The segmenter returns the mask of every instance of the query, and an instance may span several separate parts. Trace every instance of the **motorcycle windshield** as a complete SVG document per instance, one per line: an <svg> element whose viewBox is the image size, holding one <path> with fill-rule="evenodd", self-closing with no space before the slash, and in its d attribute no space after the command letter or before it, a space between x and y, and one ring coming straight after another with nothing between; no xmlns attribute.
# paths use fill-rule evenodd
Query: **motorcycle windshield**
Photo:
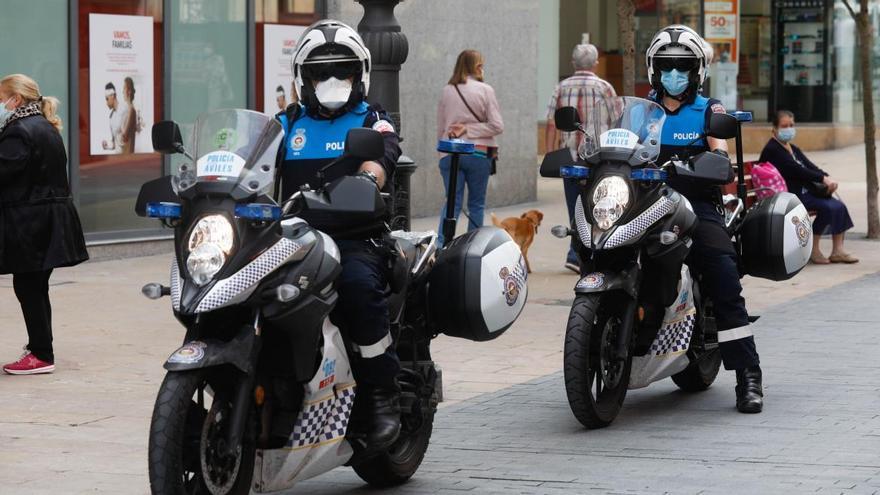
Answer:
<svg viewBox="0 0 880 495"><path fill-rule="evenodd" d="M659 104L645 99L633 97L613 97L598 100L589 115L585 127L584 156L599 155L602 160L624 161L633 166L654 162L659 155L662 130L666 115L664 110Z"/></svg>
<svg viewBox="0 0 880 495"><path fill-rule="evenodd" d="M232 193L236 188L246 195L267 193L275 179L275 159L282 134L282 127L276 120L262 113L240 109L221 109L199 115L194 124L190 149L196 164L182 164L174 175L172 183L178 193L193 187L200 183L213 183L211 191Z"/></svg>

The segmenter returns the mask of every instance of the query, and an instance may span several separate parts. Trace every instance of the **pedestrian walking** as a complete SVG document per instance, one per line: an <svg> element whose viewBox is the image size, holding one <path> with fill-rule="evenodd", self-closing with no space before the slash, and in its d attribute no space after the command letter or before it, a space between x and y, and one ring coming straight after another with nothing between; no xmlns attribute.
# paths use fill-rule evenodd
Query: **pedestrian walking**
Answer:
<svg viewBox="0 0 880 495"><path fill-rule="evenodd" d="M451 78L442 91L437 114L437 139L460 138L475 144L476 152L471 155L465 155L460 158L460 169L456 181L454 219L460 215L465 185L468 191L467 214L468 220L468 231L482 227L488 182L497 153L496 137L503 132L503 123L494 89L483 81L484 63L482 55L477 50L464 50L459 55ZM447 155L440 159L439 167L447 191L452 157ZM438 242L444 244L442 222L446 215L445 203L441 212Z"/></svg>
<svg viewBox="0 0 880 495"><path fill-rule="evenodd" d="M67 158L60 132L62 123L56 112L60 101L53 97L42 96L36 82L28 76L14 73L0 80L0 229L0 274L12 273L14 290L21 306L29 339L20 360L2 366L5 372L11 374L27 374L50 373L55 369L54 362L51 309L48 290L49 279L54 268L75 265L88 259L80 221L72 201L67 176Z"/></svg>
<svg viewBox="0 0 880 495"><path fill-rule="evenodd" d="M572 160L576 162L578 150L586 138L582 132L561 132L556 129L553 115L558 108L569 106L576 108L582 120L587 122L598 100L617 96L612 85L599 77L593 72L598 62L598 50L593 44L578 44L572 51L572 65L575 71L573 75L557 85L549 102L545 140L547 150L554 150L567 147L571 150ZM576 179L564 179L564 190L569 219L573 218L579 187ZM580 264L572 239L565 261L565 267L576 273L580 274Z"/></svg>

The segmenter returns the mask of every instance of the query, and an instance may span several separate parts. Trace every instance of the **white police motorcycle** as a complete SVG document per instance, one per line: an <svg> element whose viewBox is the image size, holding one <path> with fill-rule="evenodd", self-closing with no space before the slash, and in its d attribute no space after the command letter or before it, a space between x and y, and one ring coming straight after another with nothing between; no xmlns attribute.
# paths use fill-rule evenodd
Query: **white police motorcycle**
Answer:
<svg viewBox="0 0 880 495"><path fill-rule="evenodd" d="M671 173L713 186L729 182L729 159L710 152L678 157L659 167L654 162L659 155L665 112L657 103L640 98L619 97L599 100L589 122L582 125L575 109L567 106L556 111L556 127L563 131L584 133L585 141L575 165L567 148L547 154L541 167L542 176L576 179L581 187L571 228L557 225L552 232L559 237L574 236L582 262L582 275L574 289L576 294L567 324L564 348L564 377L568 401L574 415L587 429L608 426L618 415L628 389L639 388L669 377L684 391L705 391L714 381L721 363L711 301L701 296L698 283L684 263L692 242L689 235L698 220L688 200L664 183ZM762 201L745 212L746 190L741 186L738 197L726 197L726 224L740 256L742 273L782 281L795 275L806 263L810 254L811 224L806 210L794 194L782 193ZM741 134L738 118L727 114L712 114L707 135L723 139L736 138L739 176L743 185Z"/></svg>
<svg viewBox="0 0 880 495"><path fill-rule="evenodd" d="M417 471L427 449L443 385L430 353L430 341L441 332L473 340L488 340L500 336L517 318L526 300L524 265L518 248L505 232L488 227L462 236L438 252L434 232L392 232L388 243L392 252L390 295L391 334L403 368L398 378L401 385L402 430L398 442L381 451L368 445L357 411L357 384L348 358L352 345L330 316L338 297L334 283L341 270L339 249L330 237L298 216L303 214L353 224L375 221L384 214L385 204L374 184L348 176L313 189L303 189L280 204L267 195L276 179L275 157L283 132L277 121L263 114L246 110L219 110L201 115L195 122L192 148L184 150L179 128L174 122L160 122L153 127L153 148L164 153L185 153L189 159L174 175L144 184L135 207L138 214L160 219L176 233L168 287L153 282L142 289L150 299L170 295L173 313L186 330L183 344L163 364L167 371L154 407L149 436L149 475L152 494L237 494L277 492L341 465L350 465L362 479L379 488L403 483ZM384 141L379 133L370 129L353 129L347 136L344 157L370 161L384 155Z"/></svg>

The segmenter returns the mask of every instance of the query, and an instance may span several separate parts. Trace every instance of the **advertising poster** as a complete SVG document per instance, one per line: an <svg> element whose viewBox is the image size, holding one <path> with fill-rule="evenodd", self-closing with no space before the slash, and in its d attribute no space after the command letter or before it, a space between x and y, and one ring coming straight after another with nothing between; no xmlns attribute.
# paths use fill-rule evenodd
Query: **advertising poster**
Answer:
<svg viewBox="0 0 880 495"><path fill-rule="evenodd" d="M89 14L89 34L90 154L97 155L148 153L153 151L150 133L154 118L154 63L153 16Z"/></svg>
<svg viewBox="0 0 880 495"><path fill-rule="evenodd" d="M737 89L739 30L739 0L713 0L704 2L704 27L705 39L712 44L714 51L714 62L710 69L711 81L711 95L720 100L729 111L735 109L737 105Z"/></svg>
<svg viewBox="0 0 880 495"><path fill-rule="evenodd" d="M274 114L283 109L290 103L296 100L296 94L292 87L293 79L291 66L298 39L305 30L307 26L264 24L264 91L263 112L270 114Z"/></svg>

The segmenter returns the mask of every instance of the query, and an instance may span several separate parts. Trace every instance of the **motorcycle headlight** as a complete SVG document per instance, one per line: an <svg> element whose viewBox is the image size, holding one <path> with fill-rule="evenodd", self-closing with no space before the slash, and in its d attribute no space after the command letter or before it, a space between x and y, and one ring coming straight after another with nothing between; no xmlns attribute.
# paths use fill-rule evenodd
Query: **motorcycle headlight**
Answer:
<svg viewBox="0 0 880 495"><path fill-rule="evenodd" d="M620 219L630 202L630 192L626 181L621 176L609 176L600 180L593 190L593 206L592 215L596 226L603 231L609 229Z"/></svg>
<svg viewBox="0 0 880 495"><path fill-rule="evenodd" d="M234 241L234 235L233 226L224 215L208 215L198 220L191 232L188 241L189 255L186 262L187 268L194 282L201 286L210 281L223 266L233 247Z"/></svg>

